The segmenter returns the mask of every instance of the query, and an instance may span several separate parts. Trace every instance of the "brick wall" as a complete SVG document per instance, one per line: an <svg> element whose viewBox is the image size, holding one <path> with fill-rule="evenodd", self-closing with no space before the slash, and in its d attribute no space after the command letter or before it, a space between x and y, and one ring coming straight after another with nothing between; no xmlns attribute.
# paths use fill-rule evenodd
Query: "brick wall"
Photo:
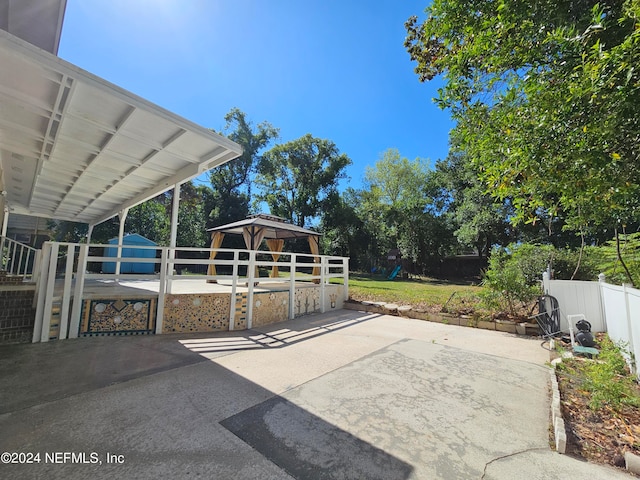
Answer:
<svg viewBox="0 0 640 480"><path fill-rule="evenodd" d="M5 343L30 343L32 340L35 316L35 310L32 306L35 292L35 286L22 284L22 278L3 275L0 272L0 344Z"/></svg>

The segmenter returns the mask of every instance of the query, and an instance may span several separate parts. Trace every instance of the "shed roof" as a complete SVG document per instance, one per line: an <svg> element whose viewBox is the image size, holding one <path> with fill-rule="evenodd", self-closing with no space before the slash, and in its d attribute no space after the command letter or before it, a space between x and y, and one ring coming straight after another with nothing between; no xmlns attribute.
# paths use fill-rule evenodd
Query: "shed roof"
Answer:
<svg viewBox="0 0 640 480"><path fill-rule="evenodd" d="M262 214L249 216L247 219L216 227L206 230L210 232L216 232L238 234L243 234L244 229L252 227L259 227L265 230L264 238L286 239L293 238L306 238L312 236L316 237L322 235L318 232L310 230L288 223L282 218L270 215Z"/></svg>
<svg viewBox="0 0 640 480"><path fill-rule="evenodd" d="M121 210L132 207L200 174L237 157L242 153L242 147L228 139L189 121L71 64L7 32L0 30L0 167L0 185L11 213L96 224L113 217Z"/></svg>

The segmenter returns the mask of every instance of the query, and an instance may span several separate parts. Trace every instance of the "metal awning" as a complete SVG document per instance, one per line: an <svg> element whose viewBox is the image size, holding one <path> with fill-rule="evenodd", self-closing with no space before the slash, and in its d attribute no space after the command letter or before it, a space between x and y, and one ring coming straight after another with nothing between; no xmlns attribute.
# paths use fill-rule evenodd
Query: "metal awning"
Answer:
<svg viewBox="0 0 640 480"><path fill-rule="evenodd" d="M24 41L0 29L0 177L0 185L10 212L27 215L87 223L94 225L112 217L121 211L143 202L212 168L238 157L243 152L240 146L226 138L176 115Z"/></svg>

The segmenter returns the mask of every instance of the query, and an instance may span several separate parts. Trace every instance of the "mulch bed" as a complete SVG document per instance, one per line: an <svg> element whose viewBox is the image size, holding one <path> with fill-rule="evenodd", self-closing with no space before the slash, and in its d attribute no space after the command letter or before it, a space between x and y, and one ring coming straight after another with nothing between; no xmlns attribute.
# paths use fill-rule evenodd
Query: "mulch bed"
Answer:
<svg viewBox="0 0 640 480"><path fill-rule="evenodd" d="M590 394L582 388L582 380L577 376L570 375L561 371L557 371L562 410L567 432L567 444L566 453L583 458L589 461L625 468L624 453L628 451L640 456L640 408L629 406L623 406L616 411L609 406L604 406L598 410L589 409ZM637 391L640 395L640 386Z"/></svg>

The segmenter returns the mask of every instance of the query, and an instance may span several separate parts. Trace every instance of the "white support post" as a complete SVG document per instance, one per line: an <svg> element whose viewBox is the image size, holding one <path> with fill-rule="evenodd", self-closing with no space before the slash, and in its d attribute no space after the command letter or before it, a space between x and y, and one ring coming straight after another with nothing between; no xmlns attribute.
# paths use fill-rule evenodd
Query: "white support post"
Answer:
<svg viewBox="0 0 640 480"><path fill-rule="evenodd" d="M247 299L247 329L252 329L253 304L253 300L254 292L256 257L256 250L249 250L249 259L247 275L248 286Z"/></svg>
<svg viewBox="0 0 640 480"><path fill-rule="evenodd" d="M42 319L42 328L40 340L42 342L49 342L50 328L55 283L59 245L58 243L52 243L49 261L48 273L44 288L45 292L44 307Z"/></svg>
<svg viewBox="0 0 640 480"><path fill-rule="evenodd" d="M42 249L35 251L34 260L32 274L32 282L35 282L35 290L36 294L34 297L33 307L35 308L37 307L37 303L39 288L42 280L41 275L41 269L43 260L42 259Z"/></svg>
<svg viewBox="0 0 640 480"><path fill-rule="evenodd" d="M42 249L41 266L36 288L37 295L36 306L36 315L34 325L34 330L32 339L32 343L36 343L40 341L44 314L44 305L45 299L49 265L49 260L51 253L51 242L44 242Z"/></svg>
<svg viewBox="0 0 640 480"><path fill-rule="evenodd" d="M62 340L67 338L69 323L69 310L71 295L73 272L73 267L75 256L75 244L69 244L67 248L67 257L63 292L60 316L59 331L58 339Z"/></svg>
<svg viewBox="0 0 640 480"><path fill-rule="evenodd" d="M119 221L119 229L118 240L117 255L115 272L116 276L120 276L121 266L121 261L123 246L122 248L125 227L126 219L129 210L130 209L126 208L118 213ZM117 282L120 279L116 279Z"/></svg>
<svg viewBox="0 0 640 480"><path fill-rule="evenodd" d="M232 270L232 283L231 292L230 307L229 326L229 330L231 331L235 330L235 323L236 301L236 296L238 280L239 260L239 251L235 249L234 254Z"/></svg>
<svg viewBox="0 0 640 480"><path fill-rule="evenodd" d="M156 316L155 334L162 334L165 299L167 292L167 281L168 259L169 256L168 249L165 247L161 249L160 278Z"/></svg>
<svg viewBox="0 0 640 480"><path fill-rule="evenodd" d="M88 224L88 230L86 238L86 243L89 244L91 243L92 231L93 233L94 225L92 224Z"/></svg>
<svg viewBox="0 0 640 480"><path fill-rule="evenodd" d="M78 263L75 281L75 285L72 310L70 322L69 338L77 338L79 333L83 302L83 297L85 277L87 266L87 261L89 249L89 244L79 245L79 254Z"/></svg>
<svg viewBox="0 0 640 480"><path fill-rule="evenodd" d="M0 233L0 268L1 270L4 266L3 258L4 254L4 250L5 240L8 228L9 210L6 204L3 210L3 214L2 227Z"/></svg>
<svg viewBox="0 0 640 480"><path fill-rule="evenodd" d="M3 210L4 214L3 217L1 235L2 237L6 237L8 228L8 223L10 212L9 213L9 209L6 205Z"/></svg>
<svg viewBox="0 0 640 480"><path fill-rule="evenodd" d="M34 246L35 247L39 230L39 218L41 217L36 217L36 224L34 229L32 246Z"/></svg>
<svg viewBox="0 0 640 480"><path fill-rule="evenodd" d="M170 245L169 258L171 261L169 266L170 268L168 274L172 276L176 265L173 261L175 258L175 250L177 242L177 236L179 209L181 186L180 184L174 184L174 190L172 206L170 230ZM168 293L172 293L172 280L169 278L167 289Z"/></svg>
<svg viewBox="0 0 640 480"><path fill-rule="evenodd" d="M289 319L295 319L295 287L296 265L297 258L296 254L291 254L290 265L290 273L289 296Z"/></svg>
<svg viewBox="0 0 640 480"><path fill-rule="evenodd" d="M9 213L9 208L5 205L3 209L3 216L1 229L0 234L0 236L5 237L6 237L8 229L8 223L10 212Z"/></svg>

